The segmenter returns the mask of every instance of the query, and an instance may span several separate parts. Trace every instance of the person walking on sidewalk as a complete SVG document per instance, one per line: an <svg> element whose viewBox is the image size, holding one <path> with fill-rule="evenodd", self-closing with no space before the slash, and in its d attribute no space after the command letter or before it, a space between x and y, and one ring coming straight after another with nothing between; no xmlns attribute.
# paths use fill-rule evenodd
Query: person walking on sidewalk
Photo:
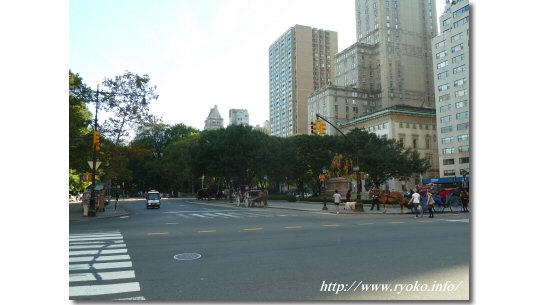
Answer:
<svg viewBox="0 0 538 305"><path fill-rule="evenodd" d="M432 191L428 191L427 194L427 205L429 213L429 218L434 218L434 212L433 212L435 201L431 192Z"/></svg>
<svg viewBox="0 0 538 305"><path fill-rule="evenodd" d="M420 195L417 190L415 190L411 197L411 198L408 204L410 205L412 204L415 208L415 218L417 218L419 213L419 208L421 208Z"/></svg>
<svg viewBox="0 0 538 305"><path fill-rule="evenodd" d="M335 191L334 195L333 193L334 203L336 207L336 213L339 214L339 205L341 200L341 196L338 192L338 190L335 190Z"/></svg>

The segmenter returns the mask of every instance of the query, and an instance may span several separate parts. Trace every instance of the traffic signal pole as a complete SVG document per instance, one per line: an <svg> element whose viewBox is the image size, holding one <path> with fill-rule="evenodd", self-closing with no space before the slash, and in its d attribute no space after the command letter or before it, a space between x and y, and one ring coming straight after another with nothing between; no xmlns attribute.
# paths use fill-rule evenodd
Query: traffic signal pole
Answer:
<svg viewBox="0 0 538 305"><path fill-rule="evenodd" d="M97 153L97 149L95 139L95 134L97 131L98 125L98 117L99 89L99 85L97 85L97 92L96 107L94 123L94 138L92 147L93 147L92 170L92 183L91 190L90 203L88 211L88 217L96 217L96 209L95 186L96 167Z"/></svg>
<svg viewBox="0 0 538 305"><path fill-rule="evenodd" d="M360 212L364 212L363 205L361 201L360 200L360 195L362 187L361 182L359 176L357 179L357 196L355 209ZM349 139L341 130L327 119L321 115L320 114L316 114L316 121L321 121L322 120L327 123L331 125L333 127L344 136L344 137ZM357 142L357 169L358 167L358 144ZM357 172L357 175L360 176L360 172Z"/></svg>

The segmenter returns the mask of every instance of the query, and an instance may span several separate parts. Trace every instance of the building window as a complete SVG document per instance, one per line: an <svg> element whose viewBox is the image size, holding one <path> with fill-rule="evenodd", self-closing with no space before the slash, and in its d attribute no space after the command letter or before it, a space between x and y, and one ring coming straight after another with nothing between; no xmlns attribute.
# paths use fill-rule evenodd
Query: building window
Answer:
<svg viewBox="0 0 538 305"><path fill-rule="evenodd" d="M455 163L454 159L443 159L443 165L454 165Z"/></svg>
<svg viewBox="0 0 538 305"><path fill-rule="evenodd" d="M442 138L442 144L448 144L453 143L454 139L454 137L445 137L447 138Z"/></svg>
<svg viewBox="0 0 538 305"><path fill-rule="evenodd" d="M453 13L453 17L455 18L458 17L468 11L469 11L469 5L467 5L457 10Z"/></svg>
<svg viewBox="0 0 538 305"><path fill-rule="evenodd" d="M446 50L443 51L436 54L436 58L439 59L445 57L448 53L448 51Z"/></svg>
<svg viewBox="0 0 538 305"><path fill-rule="evenodd" d="M463 33L464 32L460 33L451 37L451 41L452 43L456 42L461 39L463 38Z"/></svg>
<svg viewBox="0 0 538 305"><path fill-rule="evenodd" d="M451 121L451 115L446 115L448 116L441 117L440 120L441 123L447 123Z"/></svg>
<svg viewBox="0 0 538 305"><path fill-rule="evenodd" d="M449 76L448 71L443 72L438 74L438 79L442 79L447 77Z"/></svg>
<svg viewBox="0 0 538 305"><path fill-rule="evenodd" d="M467 89L461 89L463 90L456 91L454 94L456 98L464 96L467 94Z"/></svg>
<svg viewBox="0 0 538 305"><path fill-rule="evenodd" d="M465 146L459 146L458 149L459 152L469 152L469 146L467 145Z"/></svg>
<svg viewBox="0 0 538 305"><path fill-rule="evenodd" d="M454 81L454 87L458 87L462 86L466 84L466 78L464 78Z"/></svg>
<svg viewBox="0 0 538 305"><path fill-rule="evenodd" d="M469 127L469 123L467 122L461 124L457 124L457 129L458 131L463 130L467 130Z"/></svg>
<svg viewBox="0 0 538 305"><path fill-rule="evenodd" d="M452 58L452 63L454 64L458 64L463 61L464 61L465 57L465 55L463 54L456 56Z"/></svg>
<svg viewBox="0 0 538 305"><path fill-rule="evenodd" d="M450 89L450 85L448 84L445 84L438 86L438 91L441 92L445 91Z"/></svg>
<svg viewBox="0 0 538 305"><path fill-rule="evenodd" d="M449 133L452 132L453 129L452 126L445 126L447 127L442 127L441 130L441 134Z"/></svg>
<svg viewBox="0 0 538 305"><path fill-rule="evenodd" d="M464 65L457 67L453 69L453 74L456 74L461 73L465 71L465 65Z"/></svg>
<svg viewBox="0 0 538 305"><path fill-rule="evenodd" d="M445 155L449 155L454 153L454 148L445 148L443 149L442 150L442 154Z"/></svg>
<svg viewBox="0 0 538 305"><path fill-rule="evenodd" d="M440 69L445 67L448 66L448 61L444 61L438 64L437 65L437 69Z"/></svg>
<svg viewBox="0 0 538 305"><path fill-rule="evenodd" d="M468 119L469 115L469 112L467 111L463 112L461 112L456 114L456 118L457 120L464 119Z"/></svg>
<svg viewBox="0 0 538 305"><path fill-rule="evenodd" d="M458 102L455 103L455 108L457 109L465 107L468 105L468 101L466 100Z"/></svg>
<svg viewBox="0 0 538 305"><path fill-rule="evenodd" d="M463 158L459 158L459 163L462 164L468 164L469 162L470 157L461 157Z"/></svg>
<svg viewBox="0 0 538 305"><path fill-rule="evenodd" d="M470 140L469 139L469 134L462 134L464 135L459 135L458 138L458 142L462 142Z"/></svg>
<svg viewBox="0 0 538 305"><path fill-rule="evenodd" d="M454 53L458 52L462 50L463 50L464 46L463 47L463 43L461 43L451 48L453 54Z"/></svg>
<svg viewBox="0 0 538 305"><path fill-rule="evenodd" d="M450 94L447 94L439 96L439 102L441 102L448 101L450 98Z"/></svg>
<svg viewBox="0 0 538 305"><path fill-rule="evenodd" d="M444 176L455 176L455 170L444 170Z"/></svg>
<svg viewBox="0 0 538 305"><path fill-rule="evenodd" d="M440 42L435 45L436 48L441 48L445 46L445 40L444 40Z"/></svg>
<svg viewBox="0 0 538 305"><path fill-rule="evenodd" d="M451 106L449 103L448 105L442 106L441 106L439 110L440 110L441 113L444 112L450 111L451 110Z"/></svg>

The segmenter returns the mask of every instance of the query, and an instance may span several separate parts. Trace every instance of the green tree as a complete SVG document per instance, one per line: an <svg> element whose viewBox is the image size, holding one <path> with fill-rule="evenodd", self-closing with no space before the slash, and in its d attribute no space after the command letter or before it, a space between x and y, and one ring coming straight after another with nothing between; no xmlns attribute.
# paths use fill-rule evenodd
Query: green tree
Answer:
<svg viewBox="0 0 538 305"><path fill-rule="evenodd" d="M390 179L399 179L404 180L416 174L420 174L425 172L429 169L430 165L426 158L421 158L418 152L410 148L406 148L399 142L392 139L387 139L365 131L356 129L345 135L347 137L340 139L346 142L342 146L349 157L358 156L359 165L362 171L368 173L370 183L377 187Z"/></svg>
<svg viewBox="0 0 538 305"><path fill-rule="evenodd" d="M69 168L81 172L88 170L87 161L91 159L92 153L92 143L93 139L91 126L92 120L92 114L87 107L87 103L92 102L92 97L91 90L83 83L83 79L78 75L69 71Z"/></svg>
<svg viewBox="0 0 538 305"><path fill-rule="evenodd" d="M149 109L150 101L158 98L156 91L156 86L149 86L150 79L148 75L140 76L125 70L123 75L116 76L113 79L107 78L103 81L104 90L99 95L99 101L103 110L111 113L111 115L103 124L102 128L103 132L112 138L115 145L122 143L129 134L129 130L137 130L139 126L149 123L157 123L159 120L154 116L149 113Z"/></svg>

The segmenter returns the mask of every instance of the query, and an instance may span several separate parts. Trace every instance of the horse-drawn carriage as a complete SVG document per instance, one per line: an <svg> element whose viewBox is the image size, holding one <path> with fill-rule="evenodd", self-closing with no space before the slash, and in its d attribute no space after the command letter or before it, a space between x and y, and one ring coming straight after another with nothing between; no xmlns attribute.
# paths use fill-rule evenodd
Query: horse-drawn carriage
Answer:
<svg viewBox="0 0 538 305"><path fill-rule="evenodd" d="M369 191L371 196L374 201L379 201L380 204L383 204L384 209L383 213L387 213L387 204L396 205L400 205L400 214L403 214L403 208L406 207L411 209L413 205L409 205L403 194L401 192L391 191L393 192L381 190L378 188L374 188Z"/></svg>
<svg viewBox="0 0 538 305"><path fill-rule="evenodd" d="M268 204L268 194L267 190L251 189L247 186L241 186L239 195L237 198L237 206L254 207L266 207Z"/></svg>
<svg viewBox="0 0 538 305"><path fill-rule="evenodd" d="M468 211L467 206L469 202L469 193L465 190L458 187L445 187L438 185L426 185L419 188L418 191L421 196L421 204L423 208L427 208L427 192L429 191L434 195L434 199L436 203L434 206L434 211L443 213L447 208L452 212L463 212ZM404 193L393 191L385 191L377 188L370 189L370 194L373 200L377 201L385 207L383 213L387 213L387 205L399 205L401 215L403 212L403 208L414 209L415 207L411 204L409 204L409 198L405 198Z"/></svg>
<svg viewBox="0 0 538 305"><path fill-rule="evenodd" d="M422 186L419 190L419 194L421 195L421 202L427 201L427 193L428 191L432 193L435 202L434 207L434 211L443 213L447 208L452 212L464 212L468 211L467 207L469 203L469 195L468 190L462 189L458 186L449 186L437 184L430 184Z"/></svg>

